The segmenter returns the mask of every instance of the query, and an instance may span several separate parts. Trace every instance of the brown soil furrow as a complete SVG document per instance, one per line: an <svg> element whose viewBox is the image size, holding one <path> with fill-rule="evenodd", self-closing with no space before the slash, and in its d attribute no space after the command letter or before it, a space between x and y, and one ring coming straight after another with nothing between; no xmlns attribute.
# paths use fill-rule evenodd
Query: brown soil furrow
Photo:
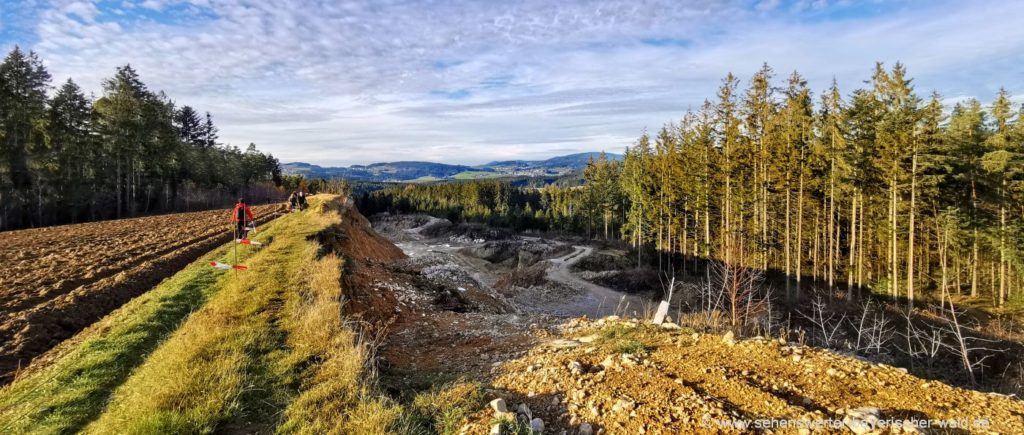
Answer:
<svg viewBox="0 0 1024 435"><path fill-rule="evenodd" d="M6 383L18 367L27 365L36 357L157 284L215 247L231 240L224 210L211 211L65 226L54 229L26 230L0 234L0 244L5 246L0 259L22 257L18 269L0 272L0 344L0 384ZM258 224L277 217L278 206L255 207ZM62 278L55 282L46 278L56 274ZM38 249L33 254L30 241L37 243ZM62 249L70 254L57 255L51 254Z"/></svg>
<svg viewBox="0 0 1024 435"><path fill-rule="evenodd" d="M53 299L88 284L96 282L157 259L196 243L200 243L205 240L219 234L224 235L223 230L209 230L202 234L156 250L135 249L122 253L122 260L93 269L87 277L60 280L56 284L38 293L21 298L13 299L0 303L0 309L4 311L0 316L0 322L3 322L5 318L21 311Z"/></svg>
<svg viewBox="0 0 1024 435"><path fill-rule="evenodd" d="M163 236L159 236L152 232L140 232L133 236L122 239L120 245L129 247L119 252L111 252L108 257L97 259L103 263L80 271L72 269L79 259L66 255L59 258L47 258L41 256L32 261L23 261L22 267L13 269L8 275L33 275L28 270L35 272L41 269L49 270L55 276L47 277L35 281L22 283L22 287L33 283L37 290L33 293L23 293L17 297L0 302L0 323L7 317L17 312L67 293L87 284L92 283L117 274L204 240L216 234L225 234L227 225L218 225L223 219L211 220L208 212L204 219L190 222L190 226ZM83 244L75 249L76 253L95 254L98 249L107 248L105 244ZM201 232L187 239L181 239L178 234L191 235L197 231ZM65 267L53 267L64 263L70 263ZM263 219L268 213L264 212L258 219ZM55 278L59 281L51 284ZM218 211L216 217L223 212ZM4 284L1 277L0 284Z"/></svg>

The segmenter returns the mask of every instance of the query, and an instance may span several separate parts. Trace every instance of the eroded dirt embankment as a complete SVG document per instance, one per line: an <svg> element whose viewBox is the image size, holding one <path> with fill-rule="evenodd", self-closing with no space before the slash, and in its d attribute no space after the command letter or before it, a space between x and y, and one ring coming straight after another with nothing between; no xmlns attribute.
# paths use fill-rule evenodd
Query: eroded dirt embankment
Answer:
<svg viewBox="0 0 1024 435"><path fill-rule="evenodd" d="M33 359L157 284L215 247L231 240L227 210L208 211L89 223L0 233L0 295L0 385L9 382L14 371L29 364ZM275 217L282 208L276 205L253 207L259 225Z"/></svg>

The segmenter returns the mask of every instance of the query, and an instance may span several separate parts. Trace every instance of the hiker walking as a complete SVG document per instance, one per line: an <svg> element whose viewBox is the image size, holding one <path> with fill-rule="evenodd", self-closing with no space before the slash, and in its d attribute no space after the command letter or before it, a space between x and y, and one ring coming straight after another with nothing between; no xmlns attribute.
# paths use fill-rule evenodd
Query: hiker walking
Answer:
<svg viewBox="0 0 1024 435"><path fill-rule="evenodd" d="M248 231L247 226L255 219L250 209L246 204L243 198L240 198L236 204L232 212L231 219L235 224L235 239L246 239Z"/></svg>
<svg viewBox="0 0 1024 435"><path fill-rule="evenodd" d="M298 192L293 190L288 198L289 210L295 210L298 204Z"/></svg>

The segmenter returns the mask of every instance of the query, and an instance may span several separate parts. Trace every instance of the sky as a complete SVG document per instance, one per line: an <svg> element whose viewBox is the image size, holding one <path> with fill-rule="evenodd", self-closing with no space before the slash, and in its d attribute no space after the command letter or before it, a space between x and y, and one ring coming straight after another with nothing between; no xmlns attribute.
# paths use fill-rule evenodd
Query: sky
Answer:
<svg viewBox="0 0 1024 435"><path fill-rule="evenodd" d="M70 77L95 96L102 95L101 83L121 65L131 64L151 89L164 91L176 103L212 113L222 141L243 147L252 141L284 162L300 161L333 166L387 161L422 160L467 164L508 159L537 159L582 151L621 151L645 131L655 131L713 96L723 77L731 71L745 82L765 61L774 69L779 87L793 70L802 73L818 96L835 78L844 94L864 85L876 63L904 62L921 96L938 91L948 105L971 96L988 103L1001 86L1017 96L1024 92L1024 1L810 0L417 1L253 0L0 0L0 49L5 54L16 45L38 52L58 85Z"/></svg>

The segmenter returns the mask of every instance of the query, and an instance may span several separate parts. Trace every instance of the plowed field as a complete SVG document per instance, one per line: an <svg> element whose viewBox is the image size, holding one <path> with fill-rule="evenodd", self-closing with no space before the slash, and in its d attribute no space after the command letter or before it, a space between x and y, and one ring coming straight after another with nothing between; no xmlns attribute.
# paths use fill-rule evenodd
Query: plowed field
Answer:
<svg viewBox="0 0 1024 435"><path fill-rule="evenodd" d="M80 224L0 233L0 314L0 385L8 382L16 368L27 366L31 360L153 286L213 248L230 240L231 234L227 210L206 211ZM266 222L282 210L278 205L253 207L258 222Z"/></svg>

